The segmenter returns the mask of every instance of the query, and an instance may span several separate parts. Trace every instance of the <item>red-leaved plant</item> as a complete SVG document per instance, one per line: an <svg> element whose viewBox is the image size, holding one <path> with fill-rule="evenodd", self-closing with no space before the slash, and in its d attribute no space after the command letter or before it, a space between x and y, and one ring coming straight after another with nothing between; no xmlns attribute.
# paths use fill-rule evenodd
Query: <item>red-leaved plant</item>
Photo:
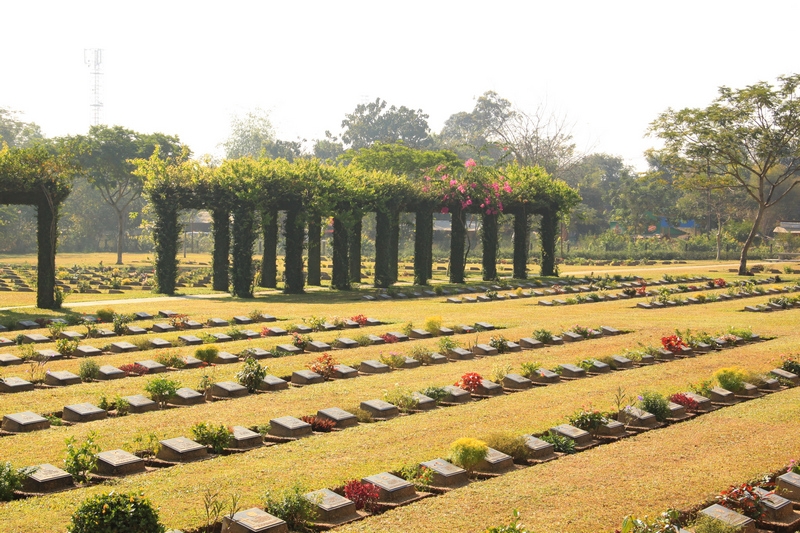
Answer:
<svg viewBox="0 0 800 533"><path fill-rule="evenodd" d="M334 371L334 367L339 363L329 353L325 352L318 356L311 362L307 366L308 369L322 376L327 380L331 378Z"/></svg>
<svg viewBox="0 0 800 533"><path fill-rule="evenodd" d="M477 373L471 372L463 375L458 382L453 385L468 391L473 394L478 388L480 386L483 379L481 375Z"/></svg>
<svg viewBox="0 0 800 533"><path fill-rule="evenodd" d="M641 285L641 286L636 289L636 291L637 295L641 296L645 296L647 291L647 286L644 284Z"/></svg>
<svg viewBox="0 0 800 533"><path fill-rule="evenodd" d="M380 336L385 342L387 344L389 344L398 342L398 338L396 336L389 333L387 333Z"/></svg>
<svg viewBox="0 0 800 533"><path fill-rule="evenodd" d="M695 412L699 409L699 405L697 401L683 393L677 393L670 396L670 401L676 404L683 406L687 412Z"/></svg>
<svg viewBox="0 0 800 533"><path fill-rule="evenodd" d="M351 480L344 487L344 494L346 498L354 502L357 510L365 510L369 512L373 511L378 500L379 496L379 489L373 484L357 480Z"/></svg>
<svg viewBox="0 0 800 533"><path fill-rule="evenodd" d="M766 511L766 507L763 501L764 497L755 491L754 487L746 483L741 485L732 485L726 490L721 492L716 498L720 505L740 513L755 520L762 519Z"/></svg>
<svg viewBox="0 0 800 533"><path fill-rule="evenodd" d="M713 280L715 287L719 288L723 288L727 286L727 282L722 278L718 278Z"/></svg>
<svg viewBox="0 0 800 533"><path fill-rule="evenodd" d="M335 426L335 421L329 419L325 419L317 417L312 415L301 416L301 420L311 425L312 427L312 431L321 432L330 432Z"/></svg>
<svg viewBox="0 0 800 533"><path fill-rule="evenodd" d="M689 347L681 338L676 335L671 335L661 338L662 346L667 350L673 353L680 353L684 347Z"/></svg>
<svg viewBox="0 0 800 533"><path fill-rule="evenodd" d="M126 364L119 367L122 371L130 375L136 375L140 376L145 374L148 372L148 368L144 366L137 363L130 364Z"/></svg>
<svg viewBox="0 0 800 533"><path fill-rule="evenodd" d="M351 318L352 321L358 323L360 327L361 326L365 326L367 323L367 318L364 314L359 314L352 317Z"/></svg>

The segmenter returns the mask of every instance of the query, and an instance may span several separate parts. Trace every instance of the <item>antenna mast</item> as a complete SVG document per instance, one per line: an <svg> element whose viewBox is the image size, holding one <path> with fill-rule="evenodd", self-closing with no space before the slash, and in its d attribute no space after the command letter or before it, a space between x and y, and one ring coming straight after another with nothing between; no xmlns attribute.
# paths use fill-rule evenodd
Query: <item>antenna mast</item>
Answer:
<svg viewBox="0 0 800 533"><path fill-rule="evenodd" d="M101 115L103 104L101 98L102 62L102 49L84 49L84 58L85 64L90 68L91 82L91 91L92 97L90 105L91 121L92 125L99 125L101 120Z"/></svg>

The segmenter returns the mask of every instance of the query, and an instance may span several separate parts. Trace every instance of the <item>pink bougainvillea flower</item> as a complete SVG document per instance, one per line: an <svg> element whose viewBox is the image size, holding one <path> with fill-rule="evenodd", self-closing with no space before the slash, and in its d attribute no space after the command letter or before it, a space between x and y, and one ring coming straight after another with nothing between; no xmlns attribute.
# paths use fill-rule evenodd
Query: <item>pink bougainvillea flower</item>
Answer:
<svg viewBox="0 0 800 533"><path fill-rule="evenodd" d="M457 180L455 179L451 179L449 183L450 183L450 186L455 186L457 184Z"/></svg>
<svg viewBox="0 0 800 533"><path fill-rule="evenodd" d="M499 191L499 185L495 183L492 183L491 186L494 191L497 192Z"/></svg>
<svg viewBox="0 0 800 533"><path fill-rule="evenodd" d="M445 166L441 164L437 166L436 169L437 172L442 172L445 168Z"/></svg>
<svg viewBox="0 0 800 533"><path fill-rule="evenodd" d="M471 186L471 188L474 188L472 189L476 188L477 184L476 183L472 183Z"/></svg>
<svg viewBox="0 0 800 533"><path fill-rule="evenodd" d="M468 206L472 205L472 201L471 199L467 199L466 204Z"/></svg>
<svg viewBox="0 0 800 533"><path fill-rule="evenodd" d="M503 188L504 191L508 193L511 193L512 191L511 186L507 183L506 183Z"/></svg>
<svg viewBox="0 0 800 533"><path fill-rule="evenodd" d="M424 175L425 181L431 181L431 177L426 175L425 177Z"/></svg>
<svg viewBox="0 0 800 533"><path fill-rule="evenodd" d="M464 162L465 168L469 169L474 167L478 164L471 158L467 160Z"/></svg>
<svg viewBox="0 0 800 533"><path fill-rule="evenodd" d="M427 193L428 191L429 193L429 187L427 186L423 186L422 189L422 191Z"/></svg>
<svg viewBox="0 0 800 533"><path fill-rule="evenodd" d="M450 213L449 212L449 208L447 207L442 207L441 209L441 213L444 214Z"/></svg>
<svg viewBox="0 0 800 533"><path fill-rule="evenodd" d="M465 193L466 190L464 186L463 185L459 185L458 187L458 191L462 193Z"/></svg>

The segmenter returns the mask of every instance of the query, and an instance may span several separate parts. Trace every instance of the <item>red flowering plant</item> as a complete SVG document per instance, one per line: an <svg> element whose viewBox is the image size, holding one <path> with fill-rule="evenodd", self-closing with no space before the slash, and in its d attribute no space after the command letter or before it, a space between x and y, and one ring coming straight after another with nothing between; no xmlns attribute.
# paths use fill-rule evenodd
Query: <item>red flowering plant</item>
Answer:
<svg viewBox="0 0 800 533"><path fill-rule="evenodd" d="M384 340L384 342L387 344L395 343L398 342L398 338L396 336L389 333L384 334L379 336Z"/></svg>
<svg viewBox="0 0 800 533"><path fill-rule="evenodd" d="M719 505L735 511L755 520L760 520L765 516L766 508L764 501L765 497L758 493L753 486L745 483L741 485L732 485L726 490L721 492L716 498Z"/></svg>
<svg viewBox="0 0 800 533"><path fill-rule="evenodd" d="M359 326L364 326L367 324L367 320L368 320L366 316L362 314L360 314L353 316L350 320L359 324Z"/></svg>
<svg viewBox="0 0 800 533"><path fill-rule="evenodd" d="M474 372L470 372L463 375L454 385L471 393L476 392L480 385L483 379L481 375Z"/></svg>
<svg viewBox="0 0 800 533"><path fill-rule="evenodd" d="M371 512L375 509L379 496L379 489L374 485L370 483L357 480L351 480L344 486L344 494L346 498L354 502L357 510L363 510Z"/></svg>
<svg viewBox="0 0 800 533"><path fill-rule="evenodd" d="M787 473L791 473L800 474L800 461L796 460L792 459L794 460L791 460L789 465L787 469Z"/></svg>
<svg viewBox="0 0 800 533"><path fill-rule="evenodd" d="M722 278L717 278L713 280L714 286L717 288L723 288L727 286L727 282Z"/></svg>
<svg viewBox="0 0 800 533"><path fill-rule="evenodd" d="M636 294L639 296L645 296L647 292L647 285L643 284L641 286L636 289Z"/></svg>
<svg viewBox="0 0 800 533"><path fill-rule="evenodd" d="M670 401L676 404L683 406L687 412L694 412L698 411L699 407L699 403L695 400L689 396L684 393L675 393L670 397Z"/></svg>
<svg viewBox="0 0 800 533"><path fill-rule="evenodd" d="M682 349L689 346L678 336L676 335L666 336L661 338L662 345L665 349L673 353L681 353Z"/></svg>
<svg viewBox="0 0 800 533"><path fill-rule="evenodd" d="M327 380L331 378L334 372L334 368L338 363L331 354L325 352L316 357L316 358L307 365L308 369L322 376Z"/></svg>

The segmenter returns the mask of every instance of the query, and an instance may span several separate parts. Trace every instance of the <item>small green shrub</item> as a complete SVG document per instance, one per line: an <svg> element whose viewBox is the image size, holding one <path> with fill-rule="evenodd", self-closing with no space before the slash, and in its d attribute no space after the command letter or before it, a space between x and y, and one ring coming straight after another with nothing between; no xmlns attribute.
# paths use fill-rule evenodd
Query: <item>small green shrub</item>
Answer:
<svg viewBox="0 0 800 533"><path fill-rule="evenodd" d="M71 523L68 527L68 533L116 533L120 532L131 533L165 533L165 527L160 524L157 510L152 505L142 494L130 493L111 493L98 495L85 499L72 516Z"/></svg>
<svg viewBox="0 0 800 533"><path fill-rule="evenodd" d="M440 333L440 329L442 326L443 321L441 316L427 317L424 322L423 329L435 336L438 336Z"/></svg>
<svg viewBox="0 0 800 533"><path fill-rule="evenodd" d="M178 354L174 352L170 351L158 352L160 353L155 354L154 359L157 362L169 368L181 369L185 368L186 364L182 357Z"/></svg>
<svg viewBox="0 0 800 533"><path fill-rule="evenodd" d="M425 365L430 365L432 361L432 357L433 353L430 349L424 346L416 345L410 350L409 355L416 360Z"/></svg>
<svg viewBox="0 0 800 533"><path fill-rule="evenodd" d="M501 335L497 335L491 337L488 344L497 350L498 354L507 353L509 350L507 343L507 339Z"/></svg>
<svg viewBox="0 0 800 533"><path fill-rule="evenodd" d="M103 308L97 310L95 314L100 321L108 323L112 322L115 312L112 308Z"/></svg>
<svg viewBox="0 0 800 533"><path fill-rule="evenodd" d="M127 314L122 314L114 313L112 320L112 324L113 330L116 334L121 335L126 334L126 325L132 321L132 316Z"/></svg>
<svg viewBox="0 0 800 533"><path fill-rule="evenodd" d="M265 500L264 507L266 512L285 521L290 529L294 530L305 531L309 530L312 522L317 518L317 512L315 503L305 498L306 488L299 484L295 484L290 488L276 495L268 491L265 495Z"/></svg>
<svg viewBox="0 0 800 533"><path fill-rule="evenodd" d="M705 515L699 515L693 525L695 533L741 533L743 528L731 526L715 518Z"/></svg>
<svg viewBox="0 0 800 533"><path fill-rule="evenodd" d="M642 518L638 518L632 515L626 516L623 520L621 529L617 530L621 533L676 533L679 529L679 524L680 512L676 510L669 510L652 520L646 516Z"/></svg>
<svg viewBox="0 0 800 533"><path fill-rule="evenodd" d="M257 391L262 381L267 374L268 370L267 368L259 364L258 361L251 357L248 357L245 361L243 366L236 376L238 383L246 387L251 394Z"/></svg>
<svg viewBox="0 0 800 533"><path fill-rule="evenodd" d="M434 387L429 387L421 391L422 394L429 397L438 403L449 394L443 387L439 387L433 386Z"/></svg>
<svg viewBox="0 0 800 533"><path fill-rule="evenodd" d="M408 389L396 387L394 389L386 391L384 394L384 401L392 404L398 407L401 412L409 412L415 410L418 406L418 400L414 397L412 392Z"/></svg>
<svg viewBox="0 0 800 533"><path fill-rule="evenodd" d="M491 370L489 379L495 383L502 384L504 377L512 371L512 364L499 364L493 366Z"/></svg>
<svg viewBox="0 0 800 533"><path fill-rule="evenodd" d="M539 369L541 368L541 364L535 361L533 362L522 362L520 374L525 377L530 379L538 374Z"/></svg>
<svg viewBox="0 0 800 533"><path fill-rule="evenodd" d="M474 438L464 437L453 442L450 447L450 458L454 464L470 472L483 460L485 459L488 452L488 447L486 443Z"/></svg>
<svg viewBox="0 0 800 533"><path fill-rule="evenodd" d="M524 464L530 456L530 450L526 445L524 436L509 432L497 432L489 435L482 440L491 448L511 456L515 462Z"/></svg>
<svg viewBox="0 0 800 533"><path fill-rule="evenodd" d="M553 444L555 452L567 454L575 454L575 444L573 440L557 434L553 434L548 432L540 437L540 439L551 444Z"/></svg>
<svg viewBox="0 0 800 533"><path fill-rule="evenodd" d="M424 490L432 485L433 477L433 470L419 464L404 465L399 471L400 477L413 484L419 490Z"/></svg>
<svg viewBox="0 0 800 533"><path fill-rule="evenodd" d="M152 400L158 403L161 409L165 408L167 403L176 393L181 386L180 382L176 380L171 380L165 377L156 377L149 381L145 386L145 391L149 393Z"/></svg>
<svg viewBox="0 0 800 533"><path fill-rule="evenodd" d="M6 461L5 463L0 463L0 501L11 501L14 497L14 492L21 489L23 481L27 476L35 471L37 467L31 467L15 469L10 462Z"/></svg>
<svg viewBox="0 0 800 533"><path fill-rule="evenodd" d="M568 419L570 424L578 428L588 432L594 432L609 421L608 415L598 410L581 408L581 409L569 416Z"/></svg>
<svg viewBox="0 0 800 533"><path fill-rule="evenodd" d="M714 375L721 387L735 393L740 392L744 389L744 385L747 374L743 369L736 367L726 367L716 371Z"/></svg>
<svg viewBox="0 0 800 533"><path fill-rule="evenodd" d="M460 347L460 343L454 339L448 336L444 336L439 339L438 344L440 351L446 354L449 350L454 349Z"/></svg>
<svg viewBox="0 0 800 533"><path fill-rule="evenodd" d="M649 413L653 414L659 422L663 422L670 416L669 403L669 399L663 395L656 392L650 392L648 391L639 396L639 404L640 408Z"/></svg>
<svg viewBox="0 0 800 533"><path fill-rule="evenodd" d="M85 359L81 361L79 369L79 375L82 381L84 382L96 379L99 374L99 367L98 363L93 360L89 359Z"/></svg>
<svg viewBox="0 0 800 533"><path fill-rule="evenodd" d="M216 359L220 350L215 346L204 346L196 349L195 352L194 357L208 364L212 364Z"/></svg>
<svg viewBox="0 0 800 533"><path fill-rule="evenodd" d="M405 363L406 357L398 353L394 352L390 352L386 355L381 354L379 358L380 362L387 365L393 369L398 369L402 368Z"/></svg>
<svg viewBox="0 0 800 533"><path fill-rule="evenodd" d="M537 340L545 344L549 344L552 343L553 337L552 333L548 330L541 328L543 329L538 329L533 332L533 337Z"/></svg>
<svg viewBox="0 0 800 533"><path fill-rule="evenodd" d="M58 339L56 342L56 350L63 355L67 356L72 355L79 345L79 341L71 339L66 338L62 339Z"/></svg>
<svg viewBox="0 0 800 533"><path fill-rule="evenodd" d="M66 457L64 461L64 470L71 474L76 482L84 483L89 481L89 474L95 468L100 447L96 444L95 440L98 435L94 432L90 432L84 442L78 443L73 435L65 440L66 448Z"/></svg>
<svg viewBox="0 0 800 533"><path fill-rule="evenodd" d="M199 422L192 426L191 431L195 441L201 444L211 447L213 453L220 453L228 446L232 432L229 428L222 424L216 426L210 423Z"/></svg>

